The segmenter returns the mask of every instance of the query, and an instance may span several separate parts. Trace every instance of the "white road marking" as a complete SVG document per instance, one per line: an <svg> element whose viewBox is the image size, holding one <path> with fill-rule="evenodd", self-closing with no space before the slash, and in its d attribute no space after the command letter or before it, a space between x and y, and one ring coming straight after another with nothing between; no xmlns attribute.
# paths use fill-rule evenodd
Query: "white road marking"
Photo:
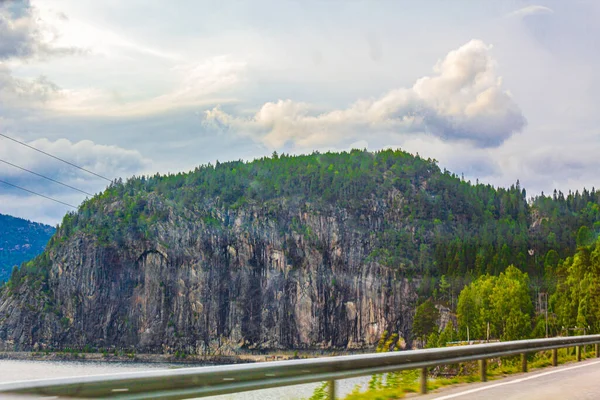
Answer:
<svg viewBox="0 0 600 400"><path fill-rule="evenodd" d="M514 384L533 379L553 374L571 370L585 367L593 365L600 364L600 361L593 362L581 365L565 368L545 372L530 376L509 381L505 382L498 383L473 389L468 390L463 392L437 397L431 400L445 400L454 398L490 389L502 386Z"/></svg>

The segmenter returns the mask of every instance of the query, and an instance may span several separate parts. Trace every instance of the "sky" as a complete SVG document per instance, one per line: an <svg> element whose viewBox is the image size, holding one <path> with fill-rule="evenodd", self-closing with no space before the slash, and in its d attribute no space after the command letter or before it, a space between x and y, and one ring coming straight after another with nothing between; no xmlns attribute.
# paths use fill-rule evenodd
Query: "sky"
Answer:
<svg viewBox="0 0 600 400"><path fill-rule="evenodd" d="M600 115L595 109L600 94L600 3L595 0L546 1L396 0L256 0L251 2L238 0L36 0L24 1L0 0L0 133L111 179L136 175L187 171L209 162L257 158L277 152L299 154L332 150L399 148L438 161L440 166L474 181L507 187L519 180L530 196L559 189L565 192L599 187ZM90 194L102 192L107 182L0 136L0 179L74 206L89 196L14 167L27 168ZM55 225L73 208L0 183L0 212Z"/></svg>

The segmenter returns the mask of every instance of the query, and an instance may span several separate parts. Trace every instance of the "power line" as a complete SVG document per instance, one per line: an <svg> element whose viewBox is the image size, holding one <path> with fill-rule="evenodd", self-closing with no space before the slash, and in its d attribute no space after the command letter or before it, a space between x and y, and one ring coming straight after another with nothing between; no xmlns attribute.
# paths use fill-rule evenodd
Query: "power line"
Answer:
<svg viewBox="0 0 600 400"><path fill-rule="evenodd" d="M53 198L44 195L24 188L10 183L2 180L0 180L0 182L13 187L27 192L47 199L67 206L77 209L77 207L72 205Z"/></svg>
<svg viewBox="0 0 600 400"><path fill-rule="evenodd" d="M66 187L77 191L90 196L95 196L92 194L72 186L56 180L52 178L46 176L27 169L19 166L15 164L9 162L2 159L0 159L0 163L1 162L14 167L32 174L37 176L48 180Z"/></svg>
<svg viewBox="0 0 600 400"><path fill-rule="evenodd" d="M112 182L112 180L108 178L88 170L84 168L63 159L43 151L6 135L0 133L0 136L6 138L24 146L60 161L74 167L86 172L103 179L107 181Z"/></svg>

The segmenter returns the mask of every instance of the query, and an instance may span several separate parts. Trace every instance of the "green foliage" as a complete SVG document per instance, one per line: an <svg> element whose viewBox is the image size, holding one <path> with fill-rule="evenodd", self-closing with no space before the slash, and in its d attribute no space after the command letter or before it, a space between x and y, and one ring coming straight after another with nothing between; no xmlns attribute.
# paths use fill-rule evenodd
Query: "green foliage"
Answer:
<svg viewBox="0 0 600 400"><path fill-rule="evenodd" d="M128 240L146 241L156 239L162 223L174 218L201 225L207 231L227 230L234 221L228 220L226 211L250 205L266 207L276 220L282 202L316 212L330 210L332 206L343 209L356 220L351 228L359 231L366 228L359 221L381 211L387 213L371 242L365 262L377 262L395 270L399 276L426 276L420 294L424 300L439 291L439 300L454 308L458 292L469 281L483 274L497 275L512 263L533 276L540 277L545 274L544 256L552 250L562 259L575 250L577 229L585 225L595 235L600 226L600 194L596 190L571 193L566 197L559 192L554 198L539 195L529 205L518 182L507 189L466 181L445 170L441 171L435 160L421 158L399 150L387 150L376 152L353 150L349 152L292 156L278 153L249 162L236 161L204 165L189 173L133 177L125 182L118 180L112 183L105 192L85 201L76 213L68 213L48 246L56 248L78 233L94 238L99 246L120 247ZM292 222L278 221L282 233L291 230L303 234L312 245L320 249L323 244L304 222L298 219ZM388 210L379 210L380 199L389 199L392 207ZM537 229L530 229L534 222ZM444 281L437 285L443 275Z"/></svg>
<svg viewBox="0 0 600 400"><path fill-rule="evenodd" d="M398 387L394 388L384 388L375 390L371 390L366 392L361 392L358 390L354 391L345 398L345 400L394 400L405 397L405 389Z"/></svg>
<svg viewBox="0 0 600 400"><path fill-rule="evenodd" d="M329 382L323 382L321 385L316 388L312 395L308 400L327 400L328 398L328 394Z"/></svg>
<svg viewBox="0 0 600 400"><path fill-rule="evenodd" d="M174 357L177 359L182 359L187 358L188 355L182 350L178 350L174 353Z"/></svg>
<svg viewBox="0 0 600 400"><path fill-rule="evenodd" d="M384 219L380 230L376 232L367 262L375 261L410 276L428 273L434 280L443 275L451 286L444 299L452 304L461 284L451 284L458 278L469 274L498 273L509 264L522 260L528 248L529 207L519 186L503 189L481 184L473 185L446 171L441 172L435 160L425 159L397 150L385 150L374 153L355 150L348 152L293 156L278 154L248 162L237 161L200 166L190 173L134 177L126 182L116 181L103 193L83 203L78 213L69 213L64 219L57 236L51 244L57 245L78 232L95 237L99 246L119 246L126 237L148 240L156 236L156 225L170 218L174 209L180 219L189 210L202 218L192 220L210 230L226 229L231 222L209 210L217 208L234 210L247 205L266 205L277 214L276 202L282 199L298 205L310 204L311 211L325 210L332 206L342 208L357 218L371 213L375 199L392 198L394 217ZM291 229L304 235L308 241L317 247L321 245L317 236L301 221L296 220L281 230ZM432 294L432 287L425 290L424 297ZM365 229L358 224L355 229Z"/></svg>
<svg viewBox="0 0 600 400"><path fill-rule="evenodd" d="M452 294L452 290L451 292L452 287L449 281L447 280L445 275L440 276L439 288L440 300L450 302L451 300Z"/></svg>
<svg viewBox="0 0 600 400"><path fill-rule="evenodd" d="M385 374L374 374L368 384L368 391L362 392L358 386L345 400L389 399L403 398L407 387L412 387L418 378L418 371L412 370L403 371ZM400 340L397 334L389 334L386 330L379 341L377 347L376 352L380 353L400 350Z"/></svg>
<svg viewBox="0 0 600 400"><path fill-rule="evenodd" d="M591 245L595 239L594 234L587 226L581 226L577 233L577 237L576 242L578 248L585 247Z"/></svg>
<svg viewBox="0 0 600 400"><path fill-rule="evenodd" d="M555 268L560 260L560 258L556 250L552 249L551 249L546 254L544 262L544 267L549 268Z"/></svg>
<svg viewBox="0 0 600 400"><path fill-rule="evenodd" d="M70 324L70 320L66 317L62 317L60 321L61 324L64 329L68 328L68 327Z"/></svg>
<svg viewBox="0 0 600 400"><path fill-rule="evenodd" d="M376 349L376 353L388 352L397 350L399 348L398 335L396 334L389 335L388 331L384 331L377 345ZM375 390L379 389L383 385L384 375L382 374L374 374L371 378L368 384L369 390Z"/></svg>
<svg viewBox="0 0 600 400"><path fill-rule="evenodd" d="M511 265L507 268L505 272L500 274L498 278L492 294L492 300L493 304L492 311L491 320L495 322L496 331L499 337L503 340L514 340L528 338L531 332L531 318L533 311L533 307L529 291L529 279L528 274L523 272Z"/></svg>
<svg viewBox="0 0 600 400"><path fill-rule="evenodd" d="M462 290L459 296L457 311L460 335L462 339L467 339L467 327L469 339L488 339L488 325L490 338L497 338L503 340L514 340L528 338L531 333L531 320L533 309L529 291L529 279L528 274L511 265L502 273L498 276L483 275Z"/></svg>
<svg viewBox="0 0 600 400"><path fill-rule="evenodd" d="M415 338L419 338L424 341L429 336L433 334L437 334L438 328L437 323L441 315L430 298L416 308L413 324L413 335ZM437 345L437 335L435 338L434 347Z"/></svg>
<svg viewBox="0 0 600 400"><path fill-rule="evenodd" d="M578 328L577 333L582 334L584 330L589 333L600 333L600 240L589 246L582 246L573 257L569 257L557 267L556 274L557 280L556 291L552 296L550 302L551 307L556 315L556 325L551 325L553 331L561 332L562 327L571 329Z"/></svg>
<svg viewBox="0 0 600 400"><path fill-rule="evenodd" d="M438 332L434 330L434 331L430 333L426 340L425 347L426 348L434 348L438 347L439 336Z"/></svg>
<svg viewBox="0 0 600 400"><path fill-rule="evenodd" d="M437 343L437 347L445 347L449 342L453 342L457 340L457 336L453 321L449 321L445 328L444 329L440 334Z"/></svg>
<svg viewBox="0 0 600 400"><path fill-rule="evenodd" d="M532 211L535 218L534 222L538 224L535 230L531 235L531 248L537 249L539 255L545 255L550 249L554 249L562 259L572 255L578 245L589 245L598 234L600 230L600 191L583 189L582 191L570 192L566 195L559 191L555 190L552 196L541 195L535 198L532 205Z"/></svg>
<svg viewBox="0 0 600 400"><path fill-rule="evenodd" d="M231 216L242 207L262 207L282 235L299 234L318 251L324 249L325 241L300 215L314 213L329 215L333 212L342 212L348 216L348 231L371 234L364 251L363 264L376 262L391 270L392 279L416 278L419 283L419 302L425 304L429 298L458 310L459 338L465 338L468 326L471 338L486 338L489 324L490 336L504 339L531 335L532 313L531 299L540 291L555 293L552 299L556 326L589 326L598 331L595 297L597 283L590 247L600 230L600 193L595 190L535 197L528 202L519 182L507 188L468 182L445 170L441 171L435 160L421 158L399 150L372 152L354 150L349 152L301 155L276 154L249 162L237 161L204 165L188 173L134 177L113 182L106 191L84 202L76 213L68 213L47 248L54 252L78 235L102 247L119 248L129 242L154 242L167 249L174 244L158 234L169 224L194 224L210 235L231 228L235 222ZM51 262L48 251L29 262L9 264L22 266L12 272L9 290L26 283L46 291ZM450 333L436 332L430 322L432 314L422 309L415 318L415 334L420 338L445 344ZM289 222L289 214L281 211L287 207L297 209L296 216ZM302 265L302 256L294 256L294 267ZM539 332L539 319L534 319L535 332ZM367 222L376 220L377 229Z"/></svg>

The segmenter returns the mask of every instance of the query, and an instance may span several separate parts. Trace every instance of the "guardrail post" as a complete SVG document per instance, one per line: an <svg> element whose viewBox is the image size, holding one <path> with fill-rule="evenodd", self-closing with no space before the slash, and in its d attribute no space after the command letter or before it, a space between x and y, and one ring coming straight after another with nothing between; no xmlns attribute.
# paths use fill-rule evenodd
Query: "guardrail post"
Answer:
<svg viewBox="0 0 600 400"><path fill-rule="evenodd" d="M580 362L582 358L582 346L576 346L576 358L577 362Z"/></svg>
<svg viewBox="0 0 600 400"><path fill-rule="evenodd" d="M427 392L427 376L428 372L427 368L421 368L420 375L420 393L422 394L426 394Z"/></svg>
<svg viewBox="0 0 600 400"><path fill-rule="evenodd" d="M527 355L526 353L522 353L521 356L521 369L523 373L527 372L528 368L527 363Z"/></svg>
<svg viewBox="0 0 600 400"><path fill-rule="evenodd" d="M600 344L598 343L596 343L595 346L595 354L596 358L600 358Z"/></svg>
<svg viewBox="0 0 600 400"><path fill-rule="evenodd" d="M335 400L336 396L336 381L334 380L330 380L328 386L328 399L331 400Z"/></svg>
<svg viewBox="0 0 600 400"><path fill-rule="evenodd" d="M556 367L557 365L558 367L558 349L553 349L552 352L552 366Z"/></svg>
<svg viewBox="0 0 600 400"><path fill-rule="evenodd" d="M480 378L481 382L486 382L487 380L487 360L485 359L481 359L480 361L479 359Z"/></svg>

